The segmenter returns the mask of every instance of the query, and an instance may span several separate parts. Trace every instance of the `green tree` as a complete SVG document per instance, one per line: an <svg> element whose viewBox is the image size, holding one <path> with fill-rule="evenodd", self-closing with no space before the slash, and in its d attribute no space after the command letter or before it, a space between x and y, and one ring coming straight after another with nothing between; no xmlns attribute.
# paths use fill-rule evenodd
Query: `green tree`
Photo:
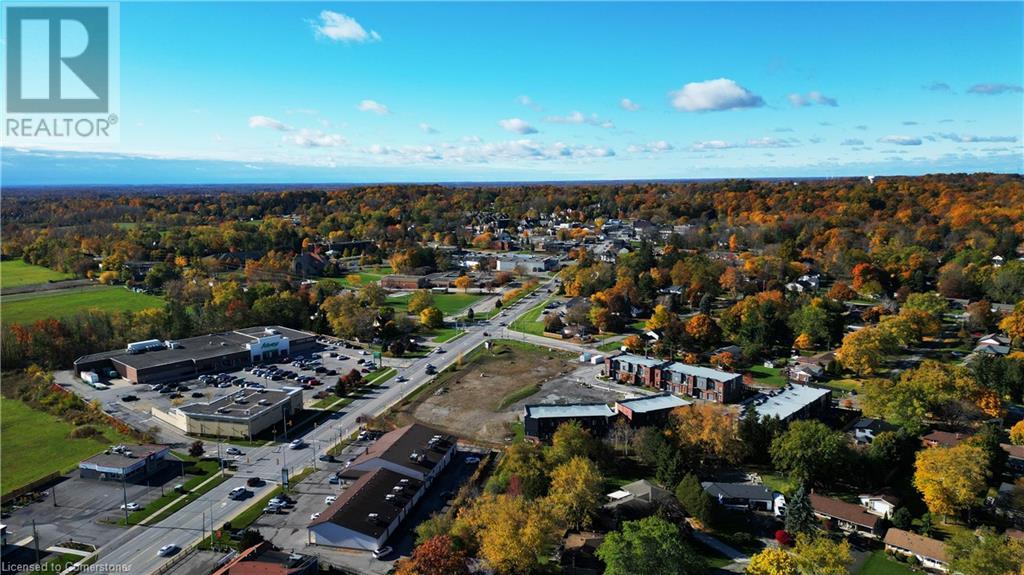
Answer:
<svg viewBox="0 0 1024 575"><path fill-rule="evenodd" d="M698 519L706 525L712 524L715 503L703 488L697 476L691 473L684 476L676 487L675 494L681 505L689 515Z"/></svg>
<svg viewBox="0 0 1024 575"><path fill-rule="evenodd" d="M787 431L773 441L770 448L772 460L776 468L788 474L795 480L802 484L815 482L835 472L845 461L847 453L847 445L845 437L840 433L832 431L822 423L812 420L803 420L792 423Z"/></svg>
<svg viewBox="0 0 1024 575"><path fill-rule="evenodd" d="M815 527L817 523L809 497L805 488L801 486L797 490L790 498L787 502L784 521L785 529L789 534L807 533L811 532Z"/></svg>
<svg viewBox="0 0 1024 575"><path fill-rule="evenodd" d="M547 456L549 463L554 466L558 466L576 457L593 458L597 451L598 446L596 441L589 432L577 421L569 421L559 425L552 437L552 444Z"/></svg>
<svg viewBox="0 0 1024 575"><path fill-rule="evenodd" d="M426 290L415 290L409 297L407 304L408 313L416 315L420 314L423 310L434 306L434 298L430 291Z"/></svg>
<svg viewBox="0 0 1024 575"><path fill-rule="evenodd" d="M997 534L990 528L983 528L976 533L968 530L959 531L947 544L947 555L951 558L950 572L966 575L1017 575L1024 567L1024 544L1020 540L1011 538L1003 534Z"/></svg>
<svg viewBox="0 0 1024 575"><path fill-rule="evenodd" d="M706 567L704 560L684 541L677 526L659 517L653 516L637 521L628 521L623 524L621 530L609 533L598 549L597 555L606 564L605 575L626 575L647 574L670 575L696 575L705 573Z"/></svg>

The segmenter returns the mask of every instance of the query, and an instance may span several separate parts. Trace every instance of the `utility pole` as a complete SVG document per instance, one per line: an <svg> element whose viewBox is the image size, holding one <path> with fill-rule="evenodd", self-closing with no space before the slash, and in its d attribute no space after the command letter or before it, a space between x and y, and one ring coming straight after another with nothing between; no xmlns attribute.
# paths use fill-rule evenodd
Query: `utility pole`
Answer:
<svg viewBox="0 0 1024 575"><path fill-rule="evenodd" d="M128 501L126 489L126 477L122 472L123 503L124 513L125 517L125 521L126 527L129 523Z"/></svg>
<svg viewBox="0 0 1024 575"><path fill-rule="evenodd" d="M36 528L36 524L34 518L32 521L33 539L35 551L36 563L39 564L40 560L40 555L38 535Z"/></svg>
<svg viewBox="0 0 1024 575"><path fill-rule="evenodd" d="M58 505L56 501L56 485L54 485L51 489L52 502L54 507L57 507Z"/></svg>

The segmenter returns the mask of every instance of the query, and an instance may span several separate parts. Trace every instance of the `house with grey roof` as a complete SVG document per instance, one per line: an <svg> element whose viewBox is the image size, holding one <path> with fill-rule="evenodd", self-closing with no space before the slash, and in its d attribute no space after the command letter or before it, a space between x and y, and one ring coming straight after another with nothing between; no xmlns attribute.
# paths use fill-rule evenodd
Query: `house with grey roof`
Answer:
<svg viewBox="0 0 1024 575"><path fill-rule="evenodd" d="M746 483L702 482L703 490L721 505L728 508L757 511L775 512L785 506L785 500L782 495L764 486Z"/></svg>

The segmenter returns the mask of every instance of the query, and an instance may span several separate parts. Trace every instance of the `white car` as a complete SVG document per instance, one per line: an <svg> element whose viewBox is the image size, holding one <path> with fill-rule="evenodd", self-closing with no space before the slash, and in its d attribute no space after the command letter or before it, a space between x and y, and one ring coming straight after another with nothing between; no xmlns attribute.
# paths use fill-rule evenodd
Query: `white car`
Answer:
<svg viewBox="0 0 1024 575"><path fill-rule="evenodd" d="M289 448L292 449L299 449L305 446L305 443L300 439L295 439L289 444Z"/></svg>
<svg viewBox="0 0 1024 575"><path fill-rule="evenodd" d="M165 557L173 554L180 550L178 546L174 544L169 544L160 548L158 552L158 556Z"/></svg>
<svg viewBox="0 0 1024 575"><path fill-rule="evenodd" d="M313 521L319 518L320 517L320 513L312 513L310 517L310 521Z"/></svg>
<svg viewBox="0 0 1024 575"><path fill-rule="evenodd" d="M333 504L336 500L336 496L326 496L325 499L325 505L329 505Z"/></svg>
<svg viewBox="0 0 1024 575"><path fill-rule="evenodd" d="M476 464L480 462L480 458L475 456L470 456L465 459L465 463L468 464Z"/></svg>
<svg viewBox="0 0 1024 575"><path fill-rule="evenodd" d="M121 510L135 511L140 509L142 507L138 503L134 502L128 502L130 503L120 505Z"/></svg>
<svg viewBox="0 0 1024 575"><path fill-rule="evenodd" d="M244 454L243 453L239 448L235 447L228 447L226 451L227 455L235 455L239 456Z"/></svg>
<svg viewBox="0 0 1024 575"><path fill-rule="evenodd" d="M384 547L377 548L372 554L375 559L381 559L391 554L392 550L391 546L382 546Z"/></svg>

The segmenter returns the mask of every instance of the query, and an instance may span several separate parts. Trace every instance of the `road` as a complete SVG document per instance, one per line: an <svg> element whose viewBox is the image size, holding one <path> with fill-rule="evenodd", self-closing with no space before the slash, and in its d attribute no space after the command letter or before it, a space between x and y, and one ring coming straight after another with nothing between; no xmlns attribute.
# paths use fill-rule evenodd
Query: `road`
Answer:
<svg viewBox="0 0 1024 575"><path fill-rule="evenodd" d="M255 491L255 499L264 496L282 478L282 469L297 470L314 465L317 457L341 438L349 436L359 428L358 417L376 415L385 411L432 377L426 373L427 363L432 364L440 371L456 362L461 357L488 339L506 337L570 351L583 351L587 348L568 342L533 336L503 329L499 323L509 324L539 302L538 297L529 297L505 308L504 313L487 321L468 326L466 334L443 345L445 353L415 359L399 373L409 380L403 383L393 379L377 393L355 400L332 420L311 430L302 437L309 446L295 451L284 445L273 445L248 449L234 476L162 522L152 526L136 526L100 549L98 563L108 565L127 565L134 574L151 574L169 559L156 556L160 547L172 543L184 548L201 539L204 529L208 534L211 513L216 527L251 504L254 498L239 501L229 500L228 493L235 487L244 486L246 479L256 475L268 483ZM550 288L554 283L553 278L538 289Z"/></svg>

